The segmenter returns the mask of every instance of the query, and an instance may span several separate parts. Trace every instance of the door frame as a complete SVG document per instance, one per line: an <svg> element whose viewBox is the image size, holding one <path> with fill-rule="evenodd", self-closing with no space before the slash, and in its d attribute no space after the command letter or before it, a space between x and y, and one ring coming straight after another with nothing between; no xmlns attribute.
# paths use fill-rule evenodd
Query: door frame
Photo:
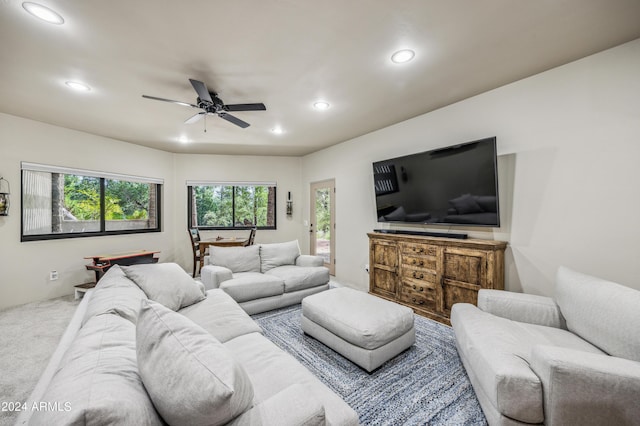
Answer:
<svg viewBox="0 0 640 426"><path fill-rule="evenodd" d="M329 269L331 275L335 275L335 246L336 236L335 213L335 178L310 183L310 215L309 219L310 245L310 254L316 254L316 227L315 190L323 188L330 188L330 243L329 247L330 251L330 262L323 265Z"/></svg>

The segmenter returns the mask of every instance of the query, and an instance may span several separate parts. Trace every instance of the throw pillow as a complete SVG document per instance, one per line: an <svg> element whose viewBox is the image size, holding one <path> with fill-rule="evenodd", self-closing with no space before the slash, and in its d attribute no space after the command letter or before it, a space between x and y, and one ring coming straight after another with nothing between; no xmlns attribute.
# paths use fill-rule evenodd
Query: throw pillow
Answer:
<svg viewBox="0 0 640 426"><path fill-rule="evenodd" d="M202 328L184 316L169 310L163 306L152 301L143 300L136 331L137 353L138 366L141 378L157 410L166 422L172 425L218 425L226 423L250 408L253 398L253 387L247 374L240 364L236 362L226 347Z"/></svg>
<svg viewBox="0 0 640 426"><path fill-rule="evenodd" d="M209 249L210 262L212 265L226 267L234 273L243 272L260 272L260 257L258 245L244 247L219 247L211 246Z"/></svg>
<svg viewBox="0 0 640 426"><path fill-rule="evenodd" d="M113 265L105 274L97 284L89 301L82 322L83 327L91 317L104 314L115 314L127 319L135 324L140 306L140 300L147 297L143 291L132 281L127 277L118 265Z"/></svg>
<svg viewBox="0 0 640 426"><path fill-rule="evenodd" d="M135 282L144 292L148 298L162 304L168 308L175 311L198 302L205 298L205 294L202 287L178 265L174 263L164 263L160 264L146 264L121 267L129 279Z"/></svg>
<svg viewBox="0 0 640 426"><path fill-rule="evenodd" d="M295 240L290 242L267 244L260 245L261 272L265 272L276 267L286 265L294 265L296 259L300 254L298 242L299 241Z"/></svg>

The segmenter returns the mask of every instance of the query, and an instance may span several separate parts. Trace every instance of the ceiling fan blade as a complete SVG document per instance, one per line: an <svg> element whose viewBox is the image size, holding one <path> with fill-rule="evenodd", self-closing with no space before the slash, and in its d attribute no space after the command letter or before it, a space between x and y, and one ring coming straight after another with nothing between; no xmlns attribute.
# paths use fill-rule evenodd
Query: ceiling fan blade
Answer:
<svg viewBox="0 0 640 426"><path fill-rule="evenodd" d="M246 128L250 126L249 123L247 123L242 120L241 120L236 117L226 113L218 113L219 116L224 119L242 128Z"/></svg>
<svg viewBox="0 0 640 426"><path fill-rule="evenodd" d="M190 107L199 108L197 105L191 104L184 102L178 101L162 98L151 96L146 95L142 95L143 98L147 98L148 99L161 101L168 102Z"/></svg>
<svg viewBox="0 0 640 426"><path fill-rule="evenodd" d="M213 99L212 99L206 86L203 82L197 80L191 79L189 79L194 89L197 93L200 99L207 102L213 103Z"/></svg>
<svg viewBox="0 0 640 426"><path fill-rule="evenodd" d="M224 108L227 111L263 111L267 109L263 103L250 103L248 104L235 104L225 105Z"/></svg>
<svg viewBox="0 0 640 426"><path fill-rule="evenodd" d="M206 113L204 112L200 112L187 119L184 123L187 124L192 124L198 121L203 118Z"/></svg>

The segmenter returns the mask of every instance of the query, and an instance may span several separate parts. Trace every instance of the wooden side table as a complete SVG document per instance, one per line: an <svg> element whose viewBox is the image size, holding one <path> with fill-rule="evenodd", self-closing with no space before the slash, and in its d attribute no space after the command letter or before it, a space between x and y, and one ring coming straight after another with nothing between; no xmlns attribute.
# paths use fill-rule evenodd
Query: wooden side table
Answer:
<svg viewBox="0 0 640 426"><path fill-rule="evenodd" d="M85 293L96 286L96 282L90 282L82 284L81 284L74 286L75 291L74 294L75 300L77 300L84 296L84 292Z"/></svg>

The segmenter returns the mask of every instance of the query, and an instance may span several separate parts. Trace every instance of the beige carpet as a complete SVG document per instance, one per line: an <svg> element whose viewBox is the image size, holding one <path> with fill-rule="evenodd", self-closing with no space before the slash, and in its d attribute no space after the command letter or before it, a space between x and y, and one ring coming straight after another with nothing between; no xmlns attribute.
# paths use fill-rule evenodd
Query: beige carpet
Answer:
<svg viewBox="0 0 640 426"><path fill-rule="evenodd" d="M0 311L0 404L12 402L25 402L38 381L57 345L78 304L71 295L65 297L32 303ZM18 413L0 410L0 426L13 425Z"/></svg>

